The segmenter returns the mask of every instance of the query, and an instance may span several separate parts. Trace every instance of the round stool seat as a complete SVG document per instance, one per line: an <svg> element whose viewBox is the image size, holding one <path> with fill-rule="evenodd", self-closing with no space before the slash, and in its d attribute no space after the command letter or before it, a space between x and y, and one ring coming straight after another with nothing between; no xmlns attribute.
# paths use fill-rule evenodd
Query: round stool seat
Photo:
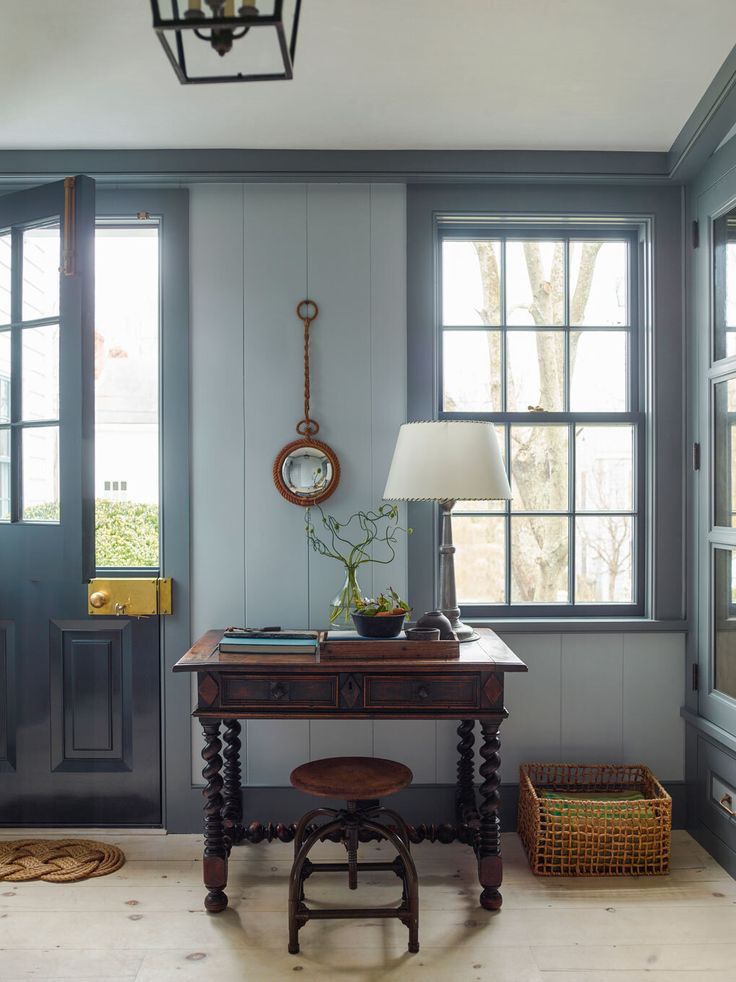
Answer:
<svg viewBox="0 0 736 982"><path fill-rule="evenodd" d="M414 778L411 770L401 763L383 758L361 757L334 757L317 760L300 765L291 774L290 779L293 786L301 791L315 796L353 800L381 799L408 786Z"/></svg>

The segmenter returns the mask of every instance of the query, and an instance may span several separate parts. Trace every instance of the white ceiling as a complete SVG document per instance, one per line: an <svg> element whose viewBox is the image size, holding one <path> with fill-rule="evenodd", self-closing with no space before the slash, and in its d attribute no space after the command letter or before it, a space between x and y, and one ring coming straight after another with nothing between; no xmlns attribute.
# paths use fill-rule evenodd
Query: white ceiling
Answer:
<svg viewBox="0 0 736 982"><path fill-rule="evenodd" d="M210 86L180 86L152 30L149 0L3 0L0 33L0 149L65 148L143 148L522 149L667 150L736 41L736 4L731 0L304 0L294 81Z"/></svg>

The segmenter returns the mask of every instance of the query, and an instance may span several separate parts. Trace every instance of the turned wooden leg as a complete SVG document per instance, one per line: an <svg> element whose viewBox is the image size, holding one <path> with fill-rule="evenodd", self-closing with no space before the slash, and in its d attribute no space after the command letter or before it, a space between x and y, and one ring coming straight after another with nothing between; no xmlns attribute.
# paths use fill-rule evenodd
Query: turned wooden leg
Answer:
<svg viewBox="0 0 736 982"><path fill-rule="evenodd" d="M204 883L208 890L205 900L205 908L210 912L220 912L226 908L228 900L224 890L227 883L227 863L228 851L222 814L224 801L222 794L223 780L220 774L223 762L220 752L222 745L219 738L220 720L201 720L205 738L205 746L201 754L205 764L202 773L207 785L203 788L205 821L205 844L203 856L203 867Z"/></svg>
<svg viewBox="0 0 736 982"><path fill-rule="evenodd" d="M240 760L241 740L240 742L241 725L239 719L226 720L223 739L225 746L223 753L224 761L224 805L222 815L225 827L230 843L235 844L243 838L242 817L241 769Z"/></svg>
<svg viewBox="0 0 736 982"><path fill-rule="evenodd" d="M500 782L499 772L500 756L499 721L483 720L482 725L483 742L480 753L484 761L479 770L483 780L480 790L480 824L476 846L479 868L479 879L483 889L480 898L480 905L488 910L499 910L502 904L502 898L499 890L502 880L502 861L500 847L500 824L498 814L500 795L498 789Z"/></svg>
<svg viewBox="0 0 736 982"><path fill-rule="evenodd" d="M474 732L475 720L464 720L459 723L457 730L459 741L457 748L458 753L456 795L456 811L458 826L478 819L478 814L474 786L474 773L475 769L474 750L475 737Z"/></svg>

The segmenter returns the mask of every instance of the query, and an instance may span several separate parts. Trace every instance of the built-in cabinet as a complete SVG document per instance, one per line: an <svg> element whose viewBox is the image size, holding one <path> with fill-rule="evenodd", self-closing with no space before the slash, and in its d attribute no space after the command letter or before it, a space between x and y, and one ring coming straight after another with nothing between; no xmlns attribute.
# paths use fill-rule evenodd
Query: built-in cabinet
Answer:
<svg viewBox="0 0 736 982"><path fill-rule="evenodd" d="M690 191L690 214L692 222L690 307L693 420L693 528L691 558L695 623L691 639L691 671L688 702L687 773L690 791L689 822L695 834L732 872L736 873L736 154L727 144L719 161L715 158Z"/></svg>

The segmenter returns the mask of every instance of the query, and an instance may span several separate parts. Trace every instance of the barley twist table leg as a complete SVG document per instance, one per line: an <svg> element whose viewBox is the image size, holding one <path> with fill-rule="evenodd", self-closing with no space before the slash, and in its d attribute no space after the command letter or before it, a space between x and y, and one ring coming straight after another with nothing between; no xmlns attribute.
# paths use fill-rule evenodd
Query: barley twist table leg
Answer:
<svg viewBox="0 0 736 982"><path fill-rule="evenodd" d="M480 753L484 761L479 770L483 780L480 790L480 825L476 846L479 868L479 879L483 889L480 899L480 905L489 910L499 910L502 904L502 898L499 890L502 880L502 863L500 845L500 824L498 813L500 798L499 790L500 778L498 771L500 764L500 756L499 721L485 720L481 722L483 738L483 742Z"/></svg>

